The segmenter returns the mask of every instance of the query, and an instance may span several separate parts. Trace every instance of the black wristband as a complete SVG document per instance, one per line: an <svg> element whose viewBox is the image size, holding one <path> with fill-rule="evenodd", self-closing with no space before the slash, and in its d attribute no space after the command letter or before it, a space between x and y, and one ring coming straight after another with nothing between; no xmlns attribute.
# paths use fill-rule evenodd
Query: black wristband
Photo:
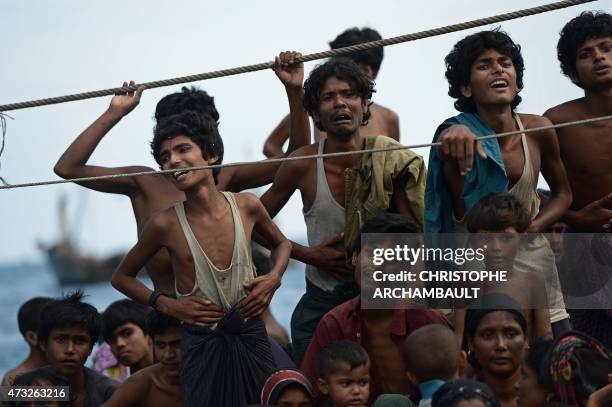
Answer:
<svg viewBox="0 0 612 407"><path fill-rule="evenodd" d="M150 296L148 301L148 305L154 309L156 309L156 307L155 306L157 301L160 296L164 295L162 292L158 291L153 291Z"/></svg>

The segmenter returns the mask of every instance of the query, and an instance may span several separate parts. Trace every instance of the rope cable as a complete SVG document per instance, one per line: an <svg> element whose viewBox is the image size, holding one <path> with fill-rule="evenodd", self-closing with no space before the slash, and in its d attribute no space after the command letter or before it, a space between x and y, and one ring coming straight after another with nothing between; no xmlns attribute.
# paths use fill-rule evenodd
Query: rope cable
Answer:
<svg viewBox="0 0 612 407"><path fill-rule="evenodd" d="M488 17L399 36L311 54L302 56L296 62L305 62L348 54L372 48L397 44L441 35L464 30L543 13L592 2L597 0L564 0L557 2ZM0 112L61 103L99 97L134 91L142 85L147 89L174 85L234 75L268 69L273 67L274 61L256 64L169 79L143 83L136 85L81 93L22 102L0 105Z"/></svg>
<svg viewBox="0 0 612 407"><path fill-rule="evenodd" d="M229 167L247 166L278 163L310 159L336 157L368 153L373 153L409 149L441 146L442 142L434 142L432 143L418 144L407 146L397 146L378 149L369 149L331 153L277 158L255 161L220 164L154 171L148 171L95 176L67 179L25 183L0 186L0 190L68 183L77 182L83 182L124 177L131 177L172 173L179 171L193 171ZM598 117L568 122L533 128L513 131L479 137L478 140L483 140L495 138L501 138L519 134L523 134L534 133L547 130L587 124L604 121L612 120L612 115Z"/></svg>

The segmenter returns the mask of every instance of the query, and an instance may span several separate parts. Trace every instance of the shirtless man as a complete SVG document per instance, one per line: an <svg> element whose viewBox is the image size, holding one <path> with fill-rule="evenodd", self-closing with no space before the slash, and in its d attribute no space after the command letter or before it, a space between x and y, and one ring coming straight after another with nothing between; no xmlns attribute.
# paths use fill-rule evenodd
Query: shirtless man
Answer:
<svg viewBox="0 0 612 407"><path fill-rule="evenodd" d="M589 233L612 232L612 121L603 121L590 124L561 128L557 131L561 157L565 166L573 195L572 203L562 219L568 226L566 231ZM584 97L563 103L548 110L544 115L554 123L561 123L598 117L612 114L612 14L585 12L566 24L561 33L557 48L562 71L575 84L584 90ZM612 316L609 311L601 309L578 309L570 311L573 327L597 338L608 347L612 346ZM580 281L575 286L584 287L593 292L602 287L601 277L590 279L587 272L579 275ZM571 267L565 274L569 280L566 284L573 285ZM597 293L602 298L610 298L610 291ZM575 240L579 245L582 240Z"/></svg>
<svg viewBox="0 0 612 407"><path fill-rule="evenodd" d="M299 363L321 317L332 308L353 297L358 292L352 281L352 271L347 268L344 250L338 250L337 245L343 238L338 236L345 228L345 170L356 166L360 162L361 154L354 154L341 157L312 160L286 161L280 168L271 187L260 199L273 218L289 199L295 190L299 190L302 197L310 249L294 243L292 257L307 264L306 275L306 292L294 310L291 323L294 354L294 360ZM353 62L346 60L331 60L313 70L304 85L304 107L318 126L326 131L328 137L320 142L296 150L291 156L298 156L362 150L366 139L361 132L362 127L369 117L369 102L373 89L373 83ZM411 214L410 207L404 192L408 181L408 175L395 185L391 200L397 212ZM291 115L292 123L308 120L301 109L293 108Z"/></svg>
<svg viewBox="0 0 612 407"><path fill-rule="evenodd" d="M14 368L8 371L2 380L2 386L10 386L15 378L17 376L28 371L47 365L44 354L38 345L38 332L41 312L46 305L53 301L51 298L43 297L36 297L27 301L19 308L17 316L19 330L28 345L30 351L26 359Z"/></svg>
<svg viewBox="0 0 612 407"><path fill-rule="evenodd" d="M563 73L570 78L572 82L584 90L584 97L563 103L548 110L543 114L555 124L598 117L612 114L612 14L585 12L568 23L562 31L558 46L558 53ZM557 130L560 153L567 172L573 198L570 208L566 212L563 219L574 231L589 232L604 232L612 230L612 121L604 121L591 124L561 128Z"/></svg>
<svg viewBox="0 0 612 407"><path fill-rule="evenodd" d="M179 383L179 366L181 358L181 325L180 321L172 317L153 311L150 315L147 322L149 333L153 342L153 350L158 363L145 368L129 377L115 392L110 400L105 403L103 407L129 407L146 406L156 407L183 406Z"/></svg>
<svg viewBox="0 0 612 407"><path fill-rule="evenodd" d="M63 178L72 178L146 171L154 171L148 166L105 167L90 165L86 163L102 139L119 121L133 110L139 103L143 89L137 91L115 96L107 110L72 143L60 158L54 168L56 174ZM145 225L153 215L185 199L185 195L167 177L154 175L138 177L125 177L79 183L88 188L103 192L126 195L130 198L139 236ZM178 92L165 97L157 104L155 117L158 121L169 115L178 113L185 110L192 110L218 121L219 115L214 104L214 100L206 92L195 89L183 88L182 92ZM217 189L235 191L262 186L271 182L280 164L269 164L256 166L224 168L220 171L217 182ZM303 64L288 65L286 61L298 54L287 52L279 55L276 73L285 87L289 100L294 99L300 100L303 77ZM156 290L167 292L174 292L174 280L172 274L167 272L172 267L166 250L161 250L146 263L146 269ZM286 335L283 329L267 310L264 316L269 333L282 342ZM309 144L308 130L300 131L292 129L289 150ZM308 126L307 122L302 124Z"/></svg>
<svg viewBox="0 0 612 407"><path fill-rule="evenodd" d="M442 141L442 148L431 150L425 200L426 210L426 232L466 232L464 215L478 200L492 192L507 192L517 197L532 219L526 233L542 233L563 215L570 203L572 195L560 156L555 130L479 141L479 137L494 133L500 133L550 125L550 121L544 117L528 114L517 114L513 112L522 99L518 94L523 86L524 63L519 48L506 33L498 31L484 31L469 36L458 42L446 58L446 74L449 84L449 95L456 99L455 106L463 114L447 120L438 129L433 141ZM517 257L517 267L534 267L551 271L555 264L541 264L550 249L541 235L530 254ZM543 209L539 212L539 200L536 190L540 170L551 188L551 198ZM551 322L567 324L567 316L559 291L552 303ZM556 271L549 276L557 288L558 277Z"/></svg>
<svg viewBox="0 0 612 407"><path fill-rule="evenodd" d="M113 275L111 282L113 286L135 301L149 305L184 322L182 340L185 344L180 373L182 393L188 406L197 400L202 405L240 406L258 401L258 388L275 368L263 321L258 317L269 304L288 263L291 245L274 224L260 201L253 194L222 192L217 190L216 180L219 175L219 168L196 171L184 170L190 167L221 163L223 144L214 119L188 111L162 119L157 125L151 143L153 156L162 169L175 171L166 175L187 199L154 215L143 229L136 244L128 253ZM142 268L162 247L168 251L172 265L166 272L174 275L177 299L152 291L135 277ZM251 255L251 235L255 232L270 244L273 267L268 274L256 277ZM221 311L210 311L209 302L213 303ZM228 372L221 375L209 375L219 371Z"/></svg>
<svg viewBox="0 0 612 407"><path fill-rule="evenodd" d="M398 115L390 109L376 103L370 102L371 117L361 130L363 136L371 136L384 135L399 141L400 135ZM365 27L361 29L355 28L348 29L338 36L329 44L332 50L358 44L383 39L378 32L370 28ZM383 47L353 53L344 57L354 61L372 81L376 80L383 58ZM288 114L273 131L265 142L263 152L269 158L283 153L283 145L290 135L290 118ZM314 133L316 142L326 136L325 131L315 126Z"/></svg>

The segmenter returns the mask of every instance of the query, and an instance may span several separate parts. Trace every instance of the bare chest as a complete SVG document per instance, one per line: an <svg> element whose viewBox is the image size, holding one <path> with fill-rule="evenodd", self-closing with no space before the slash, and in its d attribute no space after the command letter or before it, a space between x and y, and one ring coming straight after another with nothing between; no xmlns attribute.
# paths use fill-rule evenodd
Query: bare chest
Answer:
<svg viewBox="0 0 612 407"><path fill-rule="evenodd" d="M526 169L527 165L531 164L533 180L536 183L541 164L540 155L540 150L536 142L529 137L526 137L527 148L529 149L529 157L530 161L526 164L526 157L520 136L515 136L512 140L500 145L502 156L508 179L510 189L521 179Z"/></svg>
<svg viewBox="0 0 612 407"><path fill-rule="evenodd" d="M405 373L406 369L402 355L399 349L392 339L389 333L390 326L383 329L379 327L374 327L368 328L368 338L372 349L373 365L373 369L376 369L376 374L380 381L382 393L393 393L406 394L410 392L410 387L407 381Z"/></svg>

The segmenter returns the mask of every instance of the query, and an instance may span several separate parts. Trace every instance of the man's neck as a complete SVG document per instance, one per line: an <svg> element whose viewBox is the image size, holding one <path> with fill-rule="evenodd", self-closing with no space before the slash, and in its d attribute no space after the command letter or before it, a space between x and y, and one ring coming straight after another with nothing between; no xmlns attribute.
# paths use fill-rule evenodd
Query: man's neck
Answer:
<svg viewBox="0 0 612 407"><path fill-rule="evenodd" d="M371 324L382 324L387 323L392 320L394 313L394 309L361 309L363 319L366 323Z"/></svg>
<svg viewBox="0 0 612 407"><path fill-rule="evenodd" d="M510 105L478 105L477 110L478 114L489 126L493 130L497 133L512 131L516 129L516 126L513 112Z"/></svg>
<svg viewBox="0 0 612 407"><path fill-rule="evenodd" d="M328 133L328 136L325 142L325 153L347 152L352 151L358 151L363 149L364 139L358 128L355 133L349 137L336 137ZM334 158L335 162L341 163L348 168L354 166L359 160L361 156L357 154Z"/></svg>
<svg viewBox="0 0 612 407"><path fill-rule="evenodd" d="M585 90L585 95L584 99L587 111L591 113L593 116L597 116L612 115L612 84L604 88L596 90Z"/></svg>
<svg viewBox="0 0 612 407"><path fill-rule="evenodd" d="M28 356L22 363L22 365L34 368L44 366L48 364L45 358L43 353L32 347Z"/></svg>
<svg viewBox="0 0 612 407"><path fill-rule="evenodd" d="M130 367L130 374L133 374L142 369L152 365L153 363L153 358L152 353L147 353L147 355L145 356L139 361L135 364L131 366Z"/></svg>
<svg viewBox="0 0 612 407"><path fill-rule="evenodd" d="M203 183L192 189L185 192L186 198L184 205L193 213L208 214L216 214L223 208L225 201L221 193L217 190L215 185L211 182Z"/></svg>

